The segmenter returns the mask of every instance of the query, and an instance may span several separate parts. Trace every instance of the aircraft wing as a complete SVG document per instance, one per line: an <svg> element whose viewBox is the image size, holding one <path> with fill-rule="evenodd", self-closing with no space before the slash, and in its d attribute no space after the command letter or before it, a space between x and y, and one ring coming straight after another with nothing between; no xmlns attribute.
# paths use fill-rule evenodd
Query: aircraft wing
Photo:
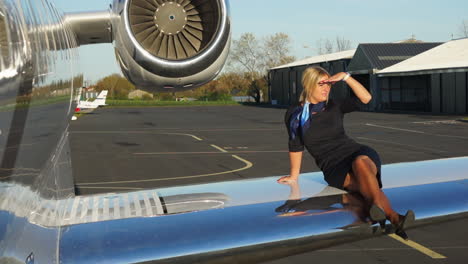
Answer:
<svg viewBox="0 0 468 264"><path fill-rule="evenodd" d="M300 176L301 206L297 206L295 211L284 210L290 195L289 187L276 183L277 177L150 190L127 193L76 197L63 200L42 202L26 211L34 214L18 215L15 210L28 208L28 203L19 205L13 197L2 197L5 202L2 206L1 222L9 223L12 217L24 217L24 225L31 233L27 240L41 239L41 234L51 233L59 236L57 260L62 263L215 263L254 263L288 256L335 245L382 235L378 225L363 222L356 206L348 207L347 193L327 186L321 173L310 173ZM466 217L468 212L468 157L388 165L383 165L383 181L388 187L384 190L396 211L402 213L411 208L416 213L416 223L410 228ZM47 260L46 250L37 250L33 252L36 259ZM25 256L32 252L34 247L16 247ZM20 203L31 195L23 194ZM28 193L25 189L14 193ZM3 233L3 237L14 234ZM15 245L23 245L18 241Z"/></svg>

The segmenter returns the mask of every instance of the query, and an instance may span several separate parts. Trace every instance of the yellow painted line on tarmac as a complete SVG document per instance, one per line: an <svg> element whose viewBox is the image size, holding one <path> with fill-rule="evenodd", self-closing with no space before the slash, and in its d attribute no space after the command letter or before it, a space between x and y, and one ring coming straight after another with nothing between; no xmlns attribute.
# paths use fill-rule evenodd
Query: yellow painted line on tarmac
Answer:
<svg viewBox="0 0 468 264"><path fill-rule="evenodd" d="M444 259L448 257L446 257L427 248L411 240L405 240L399 236L395 234L389 234L388 236L410 247L415 249L424 254L434 259Z"/></svg>
<svg viewBox="0 0 468 264"><path fill-rule="evenodd" d="M227 153L227 151L220 147L212 144L211 146L216 149L220 150L222 152Z"/></svg>
<svg viewBox="0 0 468 264"><path fill-rule="evenodd" d="M232 157L244 163L246 165L243 167L238 169L227 171L219 172L217 173L205 174L189 176L177 177L168 178L156 179L138 180L126 181L102 182L90 183L80 183L76 185L82 188L81 186L88 185L95 185L116 184L131 183L150 182L154 182L170 180L176 180L194 178L200 178L220 175L232 173L241 171L246 170L254 166L253 165L252 163L244 159L243 159L236 155L232 155Z"/></svg>

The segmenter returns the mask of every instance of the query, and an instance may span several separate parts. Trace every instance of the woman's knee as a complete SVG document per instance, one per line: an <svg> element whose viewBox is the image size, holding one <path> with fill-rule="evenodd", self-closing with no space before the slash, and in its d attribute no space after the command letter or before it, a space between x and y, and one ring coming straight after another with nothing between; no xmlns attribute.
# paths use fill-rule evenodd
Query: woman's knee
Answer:
<svg viewBox="0 0 468 264"><path fill-rule="evenodd" d="M356 157L352 164L353 170L355 173L359 173L359 171L369 171L373 174L376 174L377 172L377 168L374 162L369 157L364 155L359 155L361 156Z"/></svg>

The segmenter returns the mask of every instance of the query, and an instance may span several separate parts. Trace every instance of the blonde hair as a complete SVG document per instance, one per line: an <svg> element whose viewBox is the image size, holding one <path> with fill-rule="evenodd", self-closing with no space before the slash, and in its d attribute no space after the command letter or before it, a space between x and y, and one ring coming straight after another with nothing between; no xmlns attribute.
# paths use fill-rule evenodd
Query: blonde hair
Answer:
<svg viewBox="0 0 468 264"><path fill-rule="evenodd" d="M303 90L300 96L300 98L299 102L301 103L305 103L305 102L309 97L309 96L316 88L320 78L321 77L325 75L330 77L330 75L324 68L316 66L312 67L309 67L305 69L302 75L302 82Z"/></svg>

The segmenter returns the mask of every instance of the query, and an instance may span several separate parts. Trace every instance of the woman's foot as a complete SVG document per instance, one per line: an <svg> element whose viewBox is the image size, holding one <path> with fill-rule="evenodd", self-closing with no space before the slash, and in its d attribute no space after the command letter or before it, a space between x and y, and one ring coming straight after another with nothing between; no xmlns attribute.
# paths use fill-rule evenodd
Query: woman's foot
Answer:
<svg viewBox="0 0 468 264"><path fill-rule="evenodd" d="M371 221L379 223L381 229L385 231L385 227L386 217L384 210L378 206L374 204L370 207L369 214L369 216Z"/></svg>
<svg viewBox="0 0 468 264"><path fill-rule="evenodd" d="M392 223L393 225L395 234L406 240L408 240L408 235L407 235L405 230L414 223L415 219L415 215L413 211L412 210L408 210L406 214L403 216L404 215L399 215L399 221L396 223Z"/></svg>

